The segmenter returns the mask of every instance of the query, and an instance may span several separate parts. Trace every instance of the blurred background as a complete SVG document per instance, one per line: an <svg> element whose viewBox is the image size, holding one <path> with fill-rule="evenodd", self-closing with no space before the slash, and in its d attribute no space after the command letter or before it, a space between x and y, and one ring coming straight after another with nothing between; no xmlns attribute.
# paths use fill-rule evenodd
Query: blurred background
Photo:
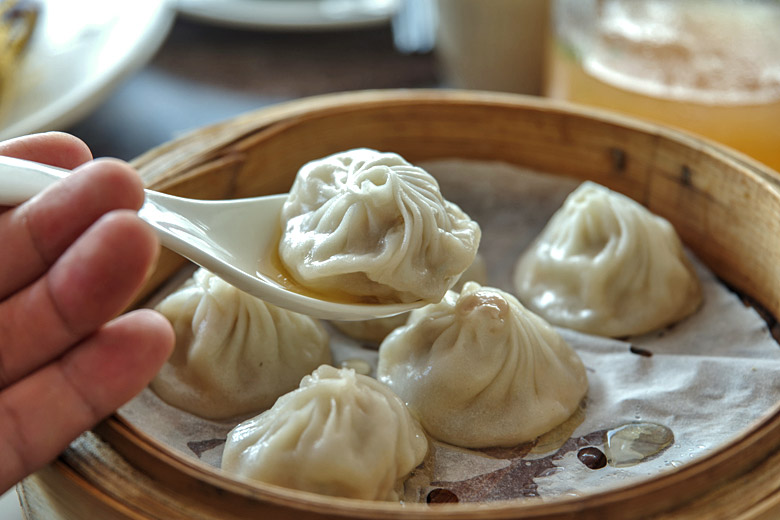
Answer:
<svg viewBox="0 0 780 520"><path fill-rule="evenodd" d="M101 0L0 0L2 48L0 52L0 139L49 130L66 130L85 140L96 156L111 156L129 160L188 131L276 103L319 94L362 89L461 88L513 92L600 107L682 128L733 147L780 170L780 1L770 0L136 0L127 3ZM0 519L20 518L13 491L0 499Z"/></svg>
<svg viewBox="0 0 780 520"><path fill-rule="evenodd" d="M392 88L463 88L514 92L598 106L683 128L728 144L780 170L780 1L771 0L137 0L133 2L107 2L99 0L0 0L8 44L1 62L0 139L51 129L68 130L86 141L97 156L113 156L128 160L189 130L279 102L328 92ZM33 30L28 42L21 38L27 25ZM30 23L29 11L37 11L37 19Z"/></svg>

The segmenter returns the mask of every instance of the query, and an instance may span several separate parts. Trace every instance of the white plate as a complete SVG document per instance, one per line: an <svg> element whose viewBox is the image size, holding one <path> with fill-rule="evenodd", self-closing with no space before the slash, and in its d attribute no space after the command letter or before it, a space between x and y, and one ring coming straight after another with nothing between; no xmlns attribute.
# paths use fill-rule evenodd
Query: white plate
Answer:
<svg viewBox="0 0 780 520"><path fill-rule="evenodd" d="M176 13L164 0L135 0L131 2L98 0L44 0L39 20L16 77L14 86L0 116L0 140L36 132L65 128L89 114L123 79L146 63L165 38Z"/></svg>
<svg viewBox="0 0 780 520"><path fill-rule="evenodd" d="M178 10L188 17L212 23L237 27L273 30L334 30L375 25L388 22L398 8L400 0L178 0Z"/></svg>

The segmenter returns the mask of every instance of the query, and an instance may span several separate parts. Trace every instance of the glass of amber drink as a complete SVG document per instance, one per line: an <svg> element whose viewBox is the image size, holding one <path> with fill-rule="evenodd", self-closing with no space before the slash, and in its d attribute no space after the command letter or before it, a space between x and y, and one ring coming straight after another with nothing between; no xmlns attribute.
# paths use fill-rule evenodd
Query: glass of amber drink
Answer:
<svg viewBox="0 0 780 520"><path fill-rule="evenodd" d="M741 151L780 171L780 0L553 0L551 41L547 49L547 71L545 92L549 97L607 108L690 131Z"/></svg>

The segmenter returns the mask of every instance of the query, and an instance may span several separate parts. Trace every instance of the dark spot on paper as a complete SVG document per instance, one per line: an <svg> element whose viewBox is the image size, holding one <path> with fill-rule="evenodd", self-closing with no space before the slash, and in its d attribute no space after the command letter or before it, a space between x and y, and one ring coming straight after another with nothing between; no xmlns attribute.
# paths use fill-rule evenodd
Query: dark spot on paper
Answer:
<svg viewBox="0 0 780 520"><path fill-rule="evenodd" d="M608 462L606 456L600 449L591 446L580 449L577 454L578 459L587 467L593 470L604 468Z"/></svg>
<svg viewBox="0 0 780 520"><path fill-rule="evenodd" d="M219 446L225 443L227 439L208 439L210 440L196 441L187 442L187 446L199 459L203 453Z"/></svg>
<svg viewBox="0 0 780 520"><path fill-rule="evenodd" d="M780 343L780 325L778 321L770 311L756 300L748 296L740 294L741 299L744 305L753 309L757 312L766 323L768 332L776 342ZM730 287L733 292L735 290Z"/></svg>
<svg viewBox="0 0 780 520"><path fill-rule="evenodd" d="M631 353L645 357L652 357L653 353L651 351L632 345L631 344L630 349L629 349Z"/></svg>
<svg viewBox="0 0 780 520"><path fill-rule="evenodd" d="M458 496L450 490L441 488L436 488L429 492L425 501L430 504L453 503L459 502Z"/></svg>
<svg viewBox="0 0 780 520"><path fill-rule="evenodd" d="M456 494L460 502L487 502L519 498L531 498L539 496L538 487L534 479L554 474L559 469L554 463L570 452L577 451L581 448L602 443L607 430L599 430L580 437L568 439L557 451L543 458L531 460L525 460L519 457L510 459L510 465L505 468L462 481L454 482L434 481L430 485L447 489ZM505 448L504 454L509 454L513 448ZM493 448L493 453L497 453L500 448ZM479 450L484 454L490 450ZM522 453L525 447L516 451Z"/></svg>
<svg viewBox="0 0 780 520"><path fill-rule="evenodd" d="M780 325L776 322L771 325L768 325L768 330L770 334L776 342L780 343Z"/></svg>

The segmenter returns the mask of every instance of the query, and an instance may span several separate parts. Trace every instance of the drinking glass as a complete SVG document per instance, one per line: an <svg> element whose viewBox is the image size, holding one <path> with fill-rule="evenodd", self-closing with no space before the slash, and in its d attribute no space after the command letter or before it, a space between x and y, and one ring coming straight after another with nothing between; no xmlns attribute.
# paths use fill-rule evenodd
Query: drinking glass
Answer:
<svg viewBox="0 0 780 520"><path fill-rule="evenodd" d="M739 150L780 171L780 0L554 0L551 17L552 23L551 40L547 47L547 68L545 92L550 97L603 107L688 130Z"/></svg>

